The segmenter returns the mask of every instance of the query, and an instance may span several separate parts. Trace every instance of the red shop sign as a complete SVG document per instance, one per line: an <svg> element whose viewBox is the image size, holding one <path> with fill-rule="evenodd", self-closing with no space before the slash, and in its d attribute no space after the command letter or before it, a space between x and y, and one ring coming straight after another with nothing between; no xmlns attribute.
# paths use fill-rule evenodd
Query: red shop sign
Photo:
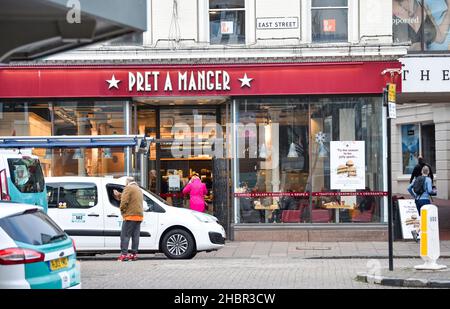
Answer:
<svg viewBox="0 0 450 309"><path fill-rule="evenodd" d="M388 68L400 68L401 64L397 61L383 62L370 62L267 64L242 64L238 65L228 64L206 65L156 65L150 66L134 65L44 66L0 67L0 98L51 98L118 97L187 96L245 96L249 95L350 94L381 94L386 82L380 72ZM396 88L401 91L399 84Z"/></svg>

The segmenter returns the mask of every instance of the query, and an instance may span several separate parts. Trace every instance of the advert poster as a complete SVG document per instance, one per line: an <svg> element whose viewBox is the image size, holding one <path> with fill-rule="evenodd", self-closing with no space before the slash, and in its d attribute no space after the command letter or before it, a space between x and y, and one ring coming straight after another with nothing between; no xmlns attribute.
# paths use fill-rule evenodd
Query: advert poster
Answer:
<svg viewBox="0 0 450 309"><path fill-rule="evenodd" d="M330 177L331 189L344 190L348 190L365 189L365 141L330 141Z"/></svg>
<svg viewBox="0 0 450 309"><path fill-rule="evenodd" d="M398 202L399 213L401 222L402 234L403 239L413 239L411 231L419 229L420 222L420 218L414 199L399 199Z"/></svg>
<svg viewBox="0 0 450 309"><path fill-rule="evenodd" d="M180 191L180 176L178 175L169 175L168 183L169 185L169 191Z"/></svg>

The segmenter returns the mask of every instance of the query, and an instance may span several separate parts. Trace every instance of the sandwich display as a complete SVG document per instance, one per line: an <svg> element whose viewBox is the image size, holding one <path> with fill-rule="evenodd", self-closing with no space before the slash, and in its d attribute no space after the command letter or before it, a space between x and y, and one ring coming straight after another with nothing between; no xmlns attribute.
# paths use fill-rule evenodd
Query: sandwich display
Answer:
<svg viewBox="0 0 450 309"><path fill-rule="evenodd" d="M357 176L357 172L356 167L352 166L348 167L348 177L353 177Z"/></svg>
<svg viewBox="0 0 450 309"><path fill-rule="evenodd" d="M345 165L339 165L337 169L337 174L344 174L348 172L348 167Z"/></svg>
<svg viewBox="0 0 450 309"><path fill-rule="evenodd" d="M348 160L345 165L343 164L339 165L337 168L337 173L338 175L342 175L346 174L347 177L356 177L357 175L357 169L354 165L354 163L352 160Z"/></svg>

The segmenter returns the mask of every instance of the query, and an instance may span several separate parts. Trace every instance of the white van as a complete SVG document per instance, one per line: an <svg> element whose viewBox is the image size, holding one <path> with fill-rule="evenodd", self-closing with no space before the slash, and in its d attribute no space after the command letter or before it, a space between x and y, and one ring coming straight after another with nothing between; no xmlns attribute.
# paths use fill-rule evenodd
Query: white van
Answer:
<svg viewBox="0 0 450 309"><path fill-rule="evenodd" d="M48 214L54 220L75 240L76 247L78 252L100 253L105 252L120 252L120 234L123 221L120 212L119 203L113 196L113 190L124 191L124 180L119 179L96 177L49 177L45 179L48 195ZM198 251L210 251L217 250L223 247L225 242L225 229L217 222L217 218L210 215L182 208L178 208L167 205L163 199L143 189L144 199L144 220L141 225L141 235L139 247L139 253L163 252L170 259L188 259L194 257Z"/></svg>

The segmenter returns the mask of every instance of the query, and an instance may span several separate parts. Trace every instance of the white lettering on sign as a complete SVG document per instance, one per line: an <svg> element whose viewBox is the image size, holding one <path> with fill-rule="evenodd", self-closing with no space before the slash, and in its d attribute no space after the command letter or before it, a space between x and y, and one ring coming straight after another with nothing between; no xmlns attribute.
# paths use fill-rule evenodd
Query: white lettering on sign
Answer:
<svg viewBox="0 0 450 309"><path fill-rule="evenodd" d="M298 17L260 17L262 18L257 18L256 25L257 23L257 29L260 30L281 29L297 29L299 26L299 22Z"/></svg>
<svg viewBox="0 0 450 309"><path fill-rule="evenodd" d="M178 91L200 91L231 90L230 83L230 76L227 71L219 70L213 71L191 71L177 72ZM146 71L144 72L128 72L128 91L131 92L135 91L140 92L156 92L159 88L159 83L160 71ZM163 91L168 92L173 91L173 83L172 79L174 76L167 72L165 76ZM106 81L110 84L109 89L114 88L118 89L118 83L121 81L112 78Z"/></svg>

